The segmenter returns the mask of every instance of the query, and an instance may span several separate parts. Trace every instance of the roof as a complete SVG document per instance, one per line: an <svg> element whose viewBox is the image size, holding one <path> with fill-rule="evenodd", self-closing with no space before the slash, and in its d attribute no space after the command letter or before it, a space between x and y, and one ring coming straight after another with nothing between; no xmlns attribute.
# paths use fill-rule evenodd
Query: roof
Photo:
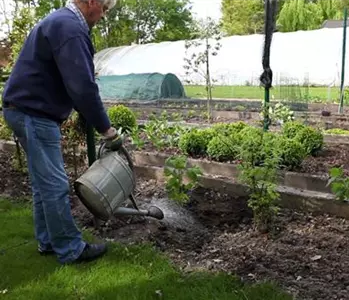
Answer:
<svg viewBox="0 0 349 300"><path fill-rule="evenodd" d="M343 24L344 20L325 20L321 28L342 28L343 26ZM349 17L347 23L348 25L349 23Z"/></svg>

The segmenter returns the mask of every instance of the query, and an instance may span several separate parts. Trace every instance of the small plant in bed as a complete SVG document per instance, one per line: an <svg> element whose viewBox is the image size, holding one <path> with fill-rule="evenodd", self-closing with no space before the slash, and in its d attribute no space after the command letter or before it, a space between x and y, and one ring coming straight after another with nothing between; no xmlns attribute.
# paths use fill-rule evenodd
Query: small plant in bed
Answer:
<svg viewBox="0 0 349 300"><path fill-rule="evenodd" d="M187 157L183 155L178 156L171 156L166 160L165 165L164 174L166 178L166 190L170 199L180 204L186 204L189 200L189 194L193 189L197 187L198 183L199 176L203 174L200 168L196 166L190 167L188 165Z"/></svg>

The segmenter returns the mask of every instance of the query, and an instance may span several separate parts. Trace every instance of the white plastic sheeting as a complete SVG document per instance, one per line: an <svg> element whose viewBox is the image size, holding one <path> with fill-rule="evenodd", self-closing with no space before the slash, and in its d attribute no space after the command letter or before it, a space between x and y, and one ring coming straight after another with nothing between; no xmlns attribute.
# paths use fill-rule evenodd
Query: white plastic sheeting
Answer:
<svg viewBox="0 0 349 300"><path fill-rule="evenodd" d="M285 33L274 33L271 49L271 66L274 73L273 84L312 84L329 86L340 85L343 35L343 28L330 29L326 28L320 30ZM188 77L185 73L184 65L185 49L183 40L175 42L166 42L142 45L136 45L104 49L95 55L96 72L100 75L121 75L133 73L147 73L151 72L168 73L173 73L179 77L182 82L189 79L193 83L200 84L204 82L203 77L193 74ZM264 35L256 35L224 37L221 41L222 47L219 51L217 56L211 57L210 67L212 76L220 85L259 85L259 77L262 72L262 55L264 40ZM345 84L349 83L349 63L347 63ZM349 51L349 44L347 50L347 56ZM190 50L196 52L199 50Z"/></svg>

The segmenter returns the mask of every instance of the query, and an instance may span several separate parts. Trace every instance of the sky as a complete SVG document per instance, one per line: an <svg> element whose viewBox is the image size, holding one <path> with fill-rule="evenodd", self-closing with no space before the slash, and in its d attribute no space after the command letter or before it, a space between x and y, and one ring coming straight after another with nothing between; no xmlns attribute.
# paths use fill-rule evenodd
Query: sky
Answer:
<svg viewBox="0 0 349 300"><path fill-rule="evenodd" d="M221 0L191 0L192 4L192 10L198 18L203 18L210 17L216 20L220 19L221 15L221 9L220 11L221 5Z"/></svg>

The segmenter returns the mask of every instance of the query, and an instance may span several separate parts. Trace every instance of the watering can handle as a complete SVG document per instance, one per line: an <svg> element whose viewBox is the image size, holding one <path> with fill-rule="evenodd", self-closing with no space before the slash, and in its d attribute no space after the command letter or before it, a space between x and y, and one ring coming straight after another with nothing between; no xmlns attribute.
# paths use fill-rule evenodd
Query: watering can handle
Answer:
<svg viewBox="0 0 349 300"><path fill-rule="evenodd" d="M114 137L116 138L110 139L105 139L104 141L106 150L107 149L113 151L117 151L123 146L123 142L121 137L119 136Z"/></svg>

